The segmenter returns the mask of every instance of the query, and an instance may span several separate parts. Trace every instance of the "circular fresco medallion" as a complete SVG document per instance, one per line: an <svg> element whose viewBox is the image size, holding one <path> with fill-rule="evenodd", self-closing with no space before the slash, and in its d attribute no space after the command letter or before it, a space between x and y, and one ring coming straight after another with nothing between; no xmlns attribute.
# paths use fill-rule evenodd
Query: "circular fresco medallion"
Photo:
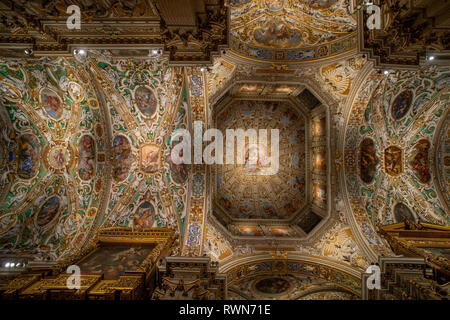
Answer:
<svg viewBox="0 0 450 320"><path fill-rule="evenodd" d="M276 277L272 278L267 278L260 280L255 284L255 288L260 292L264 294L280 294L284 293L288 291L290 287L290 285L288 281L282 278Z"/></svg>
<svg viewBox="0 0 450 320"><path fill-rule="evenodd" d="M67 164L70 158L70 154L65 147L55 147L50 150L48 157L48 162L52 168L56 169L60 169L64 168Z"/></svg>

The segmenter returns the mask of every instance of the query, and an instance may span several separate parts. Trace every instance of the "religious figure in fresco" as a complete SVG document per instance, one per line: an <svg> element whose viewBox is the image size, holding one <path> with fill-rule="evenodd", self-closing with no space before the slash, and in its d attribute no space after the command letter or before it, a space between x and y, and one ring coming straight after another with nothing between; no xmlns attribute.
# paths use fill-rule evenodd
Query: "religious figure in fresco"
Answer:
<svg viewBox="0 0 450 320"><path fill-rule="evenodd" d="M153 92L149 88L140 86L136 90L135 95L135 99L138 107L144 116L151 117L156 111L158 102Z"/></svg>
<svg viewBox="0 0 450 320"><path fill-rule="evenodd" d="M394 206L394 217L396 222L405 222L403 221L415 222L415 219L413 214L409 208L404 204L400 202Z"/></svg>
<svg viewBox="0 0 450 320"><path fill-rule="evenodd" d="M37 225L41 227L51 222L57 214L59 210L60 206L60 198L57 196L53 196L49 198L48 198L41 208L37 216Z"/></svg>
<svg viewBox="0 0 450 320"><path fill-rule="evenodd" d="M400 93L395 99L392 104L391 109L392 117L396 120L398 120L404 117L408 112L410 108L412 102L413 96L413 94L411 90L405 90Z"/></svg>
<svg viewBox="0 0 450 320"><path fill-rule="evenodd" d="M262 211L263 215L265 218L274 219L281 218L279 217L278 216L275 207L269 202L268 201L264 201L262 205Z"/></svg>
<svg viewBox="0 0 450 320"><path fill-rule="evenodd" d="M284 279L280 278L268 278L260 280L256 283L255 288L259 291L265 294L280 294L286 292L290 287L290 285L288 281Z"/></svg>
<svg viewBox="0 0 450 320"><path fill-rule="evenodd" d="M375 145L372 139L366 138L361 142L360 147L360 179L366 183L371 183L375 177L376 171L376 167L378 163L378 159L376 155Z"/></svg>
<svg viewBox="0 0 450 320"><path fill-rule="evenodd" d="M282 21L273 20L268 22L264 27L255 29L253 36L255 41L260 44L270 47L291 48L297 46L301 42L302 38L301 32L297 29L292 28L288 26Z"/></svg>
<svg viewBox="0 0 450 320"><path fill-rule="evenodd" d="M119 135L114 138L113 143L113 176L116 181L123 181L128 175L129 170L133 161L132 153L131 148L129 141L124 135Z"/></svg>
<svg viewBox="0 0 450 320"><path fill-rule="evenodd" d="M51 90L47 89L44 89L41 94L41 102L45 111L46 111L49 116L55 120L57 120L61 118L63 111L63 109L61 101L57 94Z"/></svg>
<svg viewBox="0 0 450 320"><path fill-rule="evenodd" d="M61 169L65 166L66 158L66 152L65 148L55 148L50 151L50 157L49 161L52 166L57 169Z"/></svg>
<svg viewBox="0 0 450 320"><path fill-rule="evenodd" d="M187 180L188 174L188 165L184 163L178 164L177 164L172 161L172 157L169 155L167 158L167 162L169 163L171 176L174 182L178 184L182 184ZM180 149L179 153L179 157L182 158L183 156L183 149ZM180 142L178 142L172 146L172 148L177 144Z"/></svg>
<svg viewBox="0 0 450 320"><path fill-rule="evenodd" d="M155 208L150 202L146 201L142 203L141 203L139 207L137 209L135 215L134 221L134 225L137 229L148 228L152 227L155 219Z"/></svg>
<svg viewBox="0 0 450 320"><path fill-rule="evenodd" d="M402 172L403 168L402 163L402 150L399 148L395 146L391 146L385 149L385 170L389 175L394 176L398 175Z"/></svg>
<svg viewBox="0 0 450 320"><path fill-rule="evenodd" d="M18 138L19 153L18 157L19 161L19 165L18 172L19 176L24 179L29 179L35 176L39 168L39 155L40 145L37 137L31 134L24 134Z"/></svg>
<svg viewBox="0 0 450 320"><path fill-rule="evenodd" d="M95 164L95 147L94 140L90 135L85 135L80 138L78 151L79 153L78 165L79 175L82 180L90 180L94 174Z"/></svg>
<svg viewBox="0 0 450 320"><path fill-rule="evenodd" d="M267 157L266 150L262 145L252 144L245 144L244 158L244 162L243 166L244 168L244 172L248 175L260 175L264 174L264 167L268 161Z"/></svg>
<svg viewBox="0 0 450 320"><path fill-rule="evenodd" d="M431 145L429 141L424 139L420 139L414 148L416 153L413 159L410 163L413 168L418 176L421 183L428 183L431 178L429 167L429 159L428 161L429 150Z"/></svg>
<svg viewBox="0 0 450 320"><path fill-rule="evenodd" d="M157 145L147 144L142 147L140 151L140 160L141 170L146 173L153 173L159 170L160 164L160 150L158 146Z"/></svg>
<svg viewBox="0 0 450 320"><path fill-rule="evenodd" d="M240 206L239 205L238 212L239 218L247 219L252 218L253 218L254 212L254 211L253 207L251 203L247 201L243 201Z"/></svg>

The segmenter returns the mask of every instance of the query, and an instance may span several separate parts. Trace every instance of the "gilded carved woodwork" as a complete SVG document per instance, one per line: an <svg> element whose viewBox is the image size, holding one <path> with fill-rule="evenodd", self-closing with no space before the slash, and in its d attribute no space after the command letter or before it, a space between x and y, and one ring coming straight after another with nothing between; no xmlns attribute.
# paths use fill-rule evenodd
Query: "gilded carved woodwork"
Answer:
<svg viewBox="0 0 450 320"><path fill-rule="evenodd" d="M174 237L174 232L166 228L156 228L134 231L130 228L118 227L100 229L94 238L90 240L88 244L69 258L50 268L34 268L19 276L8 284L0 288L0 299L22 299L45 300L72 299L82 300L89 299L119 299L132 300L144 298L147 293L145 289L150 285L154 276L157 262L170 252ZM101 272L97 269L92 274L83 270L92 270L87 267L91 257L105 249L126 248L122 250L135 250L132 248L148 248L143 259L129 269L124 265L117 265L101 260L93 263L101 263ZM69 289L68 284L72 273L66 273L66 269L72 265L79 265L81 269L80 282L80 287L76 289ZM105 271L108 266L122 266L123 272L110 275ZM119 252L118 256L124 264L123 258L127 256ZM136 259L132 255L128 259Z"/></svg>

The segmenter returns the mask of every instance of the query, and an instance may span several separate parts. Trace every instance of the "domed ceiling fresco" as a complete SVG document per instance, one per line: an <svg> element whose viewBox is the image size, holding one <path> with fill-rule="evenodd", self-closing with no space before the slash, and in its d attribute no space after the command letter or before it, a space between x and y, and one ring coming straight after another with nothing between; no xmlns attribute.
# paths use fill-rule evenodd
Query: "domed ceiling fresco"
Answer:
<svg viewBox="0 0 450 320"><path fill-rule="evenodd" d="M279 129L279 168L275 174L270 172L274 165L268 161L265 163L271 155L271 137L267 137L267 143L266 148L260 144L252 145L248 141L245 145L245 164L240 164L216 166L216 197L214 201L217 208L233 219L289 219L304 207L306 198L305 161L306 152L305 133L306 125L304 115L288 102L235 100L224 110L216 115L217 128L223 132L227 129ZM256 149L258 154L254 165L250 160L252 149ZM226 136L223 143L226 144Z"/></svg>
<svg viewBox="0 0 450 320"><path fill-rule="evenodd" d="M347 0L316 1L302 0L298 1L286 0L260 0L256 1L240 0L229 0L228 4L231 9L231 48L236 54L255 59L262 60L299 62L320 59L341 54L356 46L356 21L349 11L349 4Z"/></svg>

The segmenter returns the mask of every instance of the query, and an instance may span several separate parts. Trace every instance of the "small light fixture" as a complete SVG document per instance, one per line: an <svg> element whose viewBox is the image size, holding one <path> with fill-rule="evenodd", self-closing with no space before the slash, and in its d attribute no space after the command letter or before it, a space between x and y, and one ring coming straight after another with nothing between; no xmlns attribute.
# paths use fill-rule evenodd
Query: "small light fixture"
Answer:
<svg viewBox="0 0 450 320"><path fill-rule="evenodd" d="M73 52L74 54L79 56L84 57L87 55L87 51L84 49L75 49Z"/></svg>
<svg viewBox="0 0 450 320"><path fill-rule="evenodd" d="M203 67L201 67L200 70L202 72L204 72L206 69Z"/></svg>
<svg viewBox="0 0 450 320"><path fill-rule="evenodd" d="M27 55L32 55L33 51L32 49L28 48L24 50L24 53Z"/></svg>
<svg viewBox="0 0 450 320"><path fill-rule="evenodd" d="M388 75L389 73L388 69L387 71L386 69L384 72L385 75Z"/></svg>
<svg viewBox="0 0 450 320"><path fill-rule="evenodd" d="M6 268L9 268L10 264L8 261L5 265Z"/></svg>
<svg viewBox="0 0 450 320"><path fill-rule="evenodd" d="M158 54L158 50L154 49L153 48L152 53L153 55L157 55Z"/></svg>
<svg viewBox="0 0 450 320"><path fill-rule="evenodd" d="M430 61L434 60L436 58L433 56L429 56L428 59Z"/></svg>

